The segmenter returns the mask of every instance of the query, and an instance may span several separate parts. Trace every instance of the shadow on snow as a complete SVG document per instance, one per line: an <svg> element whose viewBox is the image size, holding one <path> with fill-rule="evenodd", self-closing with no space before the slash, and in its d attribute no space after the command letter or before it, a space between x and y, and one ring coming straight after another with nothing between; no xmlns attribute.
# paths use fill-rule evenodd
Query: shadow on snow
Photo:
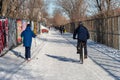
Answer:
<svg viewBox="0 0 120 80"><path fill-rule="evenodd" d="M46 54L46 56L56 59L60 61L69 62L75 63L79 63L81 61L73 59L64 57L62 56L58 56Z"/></svg>
<svg viewBox="0 0 120 80"><path fill-rule="evenodd" d="M26 59L20 54L22 53L14 50L11 50L11 53L12 51L14 55L23 59Z"/></svg>
<svg viewBox="0 0 120 80"><path fill-rule="evenodd" d="M95 53L89 53L88 51L89 56L96 64L100 66L112 76L116 79L114 80L120 80L120 58L115 57L115 55L113 55L113 51L109 48L107 47L106 49L106 46L98 44L90 40L88 40L88 45L89 47L94 49L95 50L99 52L100 53L93 52ZM76 47L75 44L76 44L75 40L73 40L68 36L71 36L71 34L65 34L67 35L63 35L63 39L64 38L70 42L70 43Z"/></svg>

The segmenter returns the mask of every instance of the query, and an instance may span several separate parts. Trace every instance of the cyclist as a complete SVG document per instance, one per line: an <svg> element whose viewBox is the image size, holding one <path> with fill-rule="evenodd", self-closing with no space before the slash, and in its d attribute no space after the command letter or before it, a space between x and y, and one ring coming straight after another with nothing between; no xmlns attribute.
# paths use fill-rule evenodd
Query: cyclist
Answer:
<svg viewBox="0 0 120 80"><path fill-rule="evenodd" d="M79 53L78 50L79 43L80 44L84 44L84 54L85 56L83 57L87 58L87 39L89 39L90 35L89 37L89 33L86 27L82 25L84 24L80 21L79 24L79 26L74 30L73 39L76 39L76 34L77 36L77 55Z"/></svg>

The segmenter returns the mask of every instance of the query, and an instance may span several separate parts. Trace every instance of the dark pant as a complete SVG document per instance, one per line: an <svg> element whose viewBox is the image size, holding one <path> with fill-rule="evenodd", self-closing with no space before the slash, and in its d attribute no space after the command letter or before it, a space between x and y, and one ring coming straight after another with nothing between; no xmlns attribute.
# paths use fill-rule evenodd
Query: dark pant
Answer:
<svg viewBox="0 0 120 80"><path fill-rule="evenodd" d="M28 47L25 47L25 57L26 59L31 58L30 49L32 48Z"/></svg>
<svg viewBox="0 0 120 80"><path fill-rule="evenodd" d="M84 44L84 52L87 57L87 41L84 41L78 40L77 45L77 52L78 50L78 46L82 44Z"/></svg>

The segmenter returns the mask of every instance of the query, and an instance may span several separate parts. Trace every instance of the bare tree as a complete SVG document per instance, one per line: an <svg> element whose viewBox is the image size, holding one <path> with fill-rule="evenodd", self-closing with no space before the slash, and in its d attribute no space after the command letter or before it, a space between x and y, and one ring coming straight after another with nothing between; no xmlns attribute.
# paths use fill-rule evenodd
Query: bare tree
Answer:
<svg viewBox="0 0 120 80"><path fill-rule="evenodd" d="M55 26L56 25L63 25L67 23L67 19L66 18L62 13L61 11L57 10L55 10L53 14L53 18Z"/></svg>
<svg viewBox="0 0 120 80"><path fill-rule="evenodd" d="M56 2L65 13L69 18L70 18L71 22L79 21L80 20L84 17L82 16L85 16L85 12L87 7L85 4L84 0L57 0Z"/></svg>
<svg viewBox="0 0 120 80"><path fill-rule="evenodd" d="M40 15L41 11L42 8L44 3L43 4L43 0L0 0L1 7L0 5L1 12L0 15L3 16L16 18L29 19L34 20L38 20Z"/></svg>
<svg viewBox="0 0 120 80"><path fill-rule="evenodd" d="M90 0L89 5L91 5L89 6L93 8L89 9L94 11L92 12L96 12L93 14L97 14L98 17L107 17L113 15L114 15L113 10L119 7L120 5L120 0Z"/></svg>
<svg viewBox="0 0 120 80"><path fill-rule="evenodd" d="M7 12L8 5L10 2L10 0L2 0L4 1L1 0L1 5L2 3L1 8L1 16L5 16Z"/></svg>
<svg viewBox="0 0 120 80"><path fill-rule="evenodd" d="M38 20L39 18L40 13L41 15L41 10L43 6L44 3L43 0L29 0L28 3L28 15L29 19L34 20Z"/></svg>
<svg viewBox="0 0 120 80"><path fill-rule="evenodd" d="M1 12L2 6L2 2L4 1L0 0L0 14Z"/></svg>
<svg viewBox="0 0 120 80"><path fill-rule="evenodd" d="M19 11L20 7L22 4L22 2L23 4L25 0L2 0L1 3L1 14L0 12L1 16L4 16L9 17L7 16L11 17L15 17L19 14L16 13Z"/></svg>

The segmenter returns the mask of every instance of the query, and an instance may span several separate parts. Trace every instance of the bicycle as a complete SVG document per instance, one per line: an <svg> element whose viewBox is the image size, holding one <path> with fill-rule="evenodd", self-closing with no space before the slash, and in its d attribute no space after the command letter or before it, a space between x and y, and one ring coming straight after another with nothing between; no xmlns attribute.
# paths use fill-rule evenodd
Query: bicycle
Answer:
<svg viewBox="0 0 120 80"><path fill-rule="evenodd" d="M84 63L84 51L85 45L84 47L85 43L81 41L82 42L78 43L77 50L77 52L80 56L79 57L82 64Z"/></svg>

